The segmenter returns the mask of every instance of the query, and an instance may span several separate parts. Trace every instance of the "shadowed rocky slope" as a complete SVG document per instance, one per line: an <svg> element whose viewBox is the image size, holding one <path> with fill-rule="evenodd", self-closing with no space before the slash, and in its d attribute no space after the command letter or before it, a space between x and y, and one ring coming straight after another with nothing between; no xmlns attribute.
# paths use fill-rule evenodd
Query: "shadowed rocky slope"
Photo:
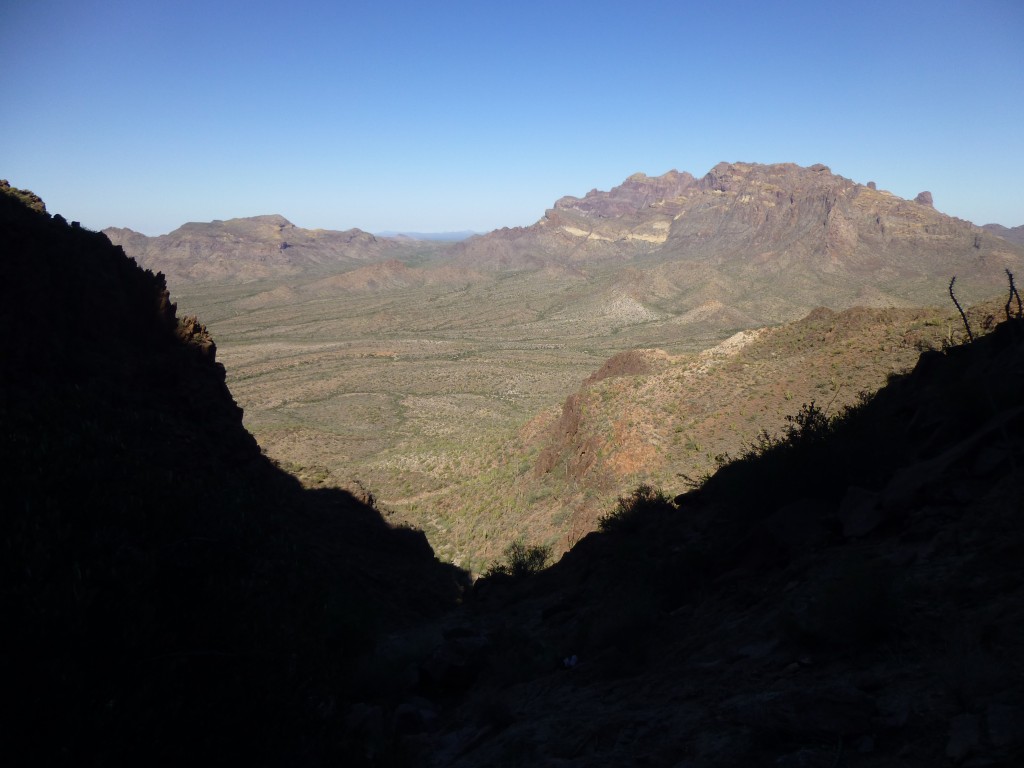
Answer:
<svg viewBox="0 0 1024 768"><path fill-rule="evenodd" d="M644 491L625 501L553 568L519 581L501 576L477 582L473 606L450 620L447 640L430 661L446 671L440 682L463 692L456 700L438 694L436 667L417 705L423 725L411 739L428 765L875 766L1018 766L1024 758L1024 608L1022 498L1024 487L1024 401L1019 383L1024 371L1024 326L1014 319L973 344L925 354L911 374L896 378L873 399L833 420L805 407L791 423L788 439L763 444L675 501Z"/></svg>
<svg viewBox="0 0 1024 768"><path fill-rule="evenodd" d="M194 318L178 319L162 277L140 269L104 237L27 207L9 193L0 195L0 324L0 424L3 430L0 528L3 636L2 670L8 757L19 753L49 765L248 762L252 764L334 764L352 754L341 716L360 686L358 669L382 632L418 622L455 602L461 574L435 561L422 533L388 528L377 513L343 492L303 492L295 480L272 466L243 426L208 333Z"/></svg>

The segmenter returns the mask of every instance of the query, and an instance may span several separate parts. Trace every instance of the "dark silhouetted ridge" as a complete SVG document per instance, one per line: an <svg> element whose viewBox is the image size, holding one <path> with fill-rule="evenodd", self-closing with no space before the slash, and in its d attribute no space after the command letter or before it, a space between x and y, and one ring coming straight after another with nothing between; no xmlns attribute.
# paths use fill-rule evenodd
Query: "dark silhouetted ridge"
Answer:
<svg viewBox="0 0 1024 768"><path fill-rule="evenodd" d="M5 187L0 195L0 366L2 604L6 754L50 765L227 764L359 764L343 726L349 703L359 688L357 671L381 634L434 615L458 598L460 573L436 561L422 533L389 528L377 512L342 492L303 492L294 479L272 466L243 426L209 335L198 319L177 317L162 276L141 269L103 236L50 216L25 193Z"/></svg>
<svg viewBox="0 0 1024 768"><path fill-rule="evenodd" d="M462 634L482 638L487 653L474 655L475 692L449 714L451 725L431 742L433 765L484 766L526 749L531 764L612 765L837 765L864 766L1017 765L1024 759L1024 583L1020 569L1024 550L1024 321L1012 318L971 344L923 354L916 368L837 417L810 403L794 414L785 435L769 436L674 500L652 488L638 488L551 569L517 580L501 576L477 582L475 613L465 616Z"/></svg>

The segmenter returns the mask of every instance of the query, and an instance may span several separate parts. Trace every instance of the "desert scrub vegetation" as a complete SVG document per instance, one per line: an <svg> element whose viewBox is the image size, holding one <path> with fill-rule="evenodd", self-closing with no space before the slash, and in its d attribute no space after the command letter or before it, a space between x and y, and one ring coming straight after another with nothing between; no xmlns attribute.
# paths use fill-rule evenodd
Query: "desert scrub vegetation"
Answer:
<svg viewBox="0 0 1024 768"><path fill-rule="evenodd" d="M831 415L814 401L804 404L797 413L786 416L786 425L781 435L774 435L764 429L736 458L726 453L715 457L716 471L689 482L698 492L713 488L746 514L756 518L758 509L766 509L790 499L801 498L826 498L854 481L870 486L873 460L859 440L848 439L857 429L861 414L873 397L862 393L858 403ZM848 437L843 440L828 439L842 433Z"/></svg>
<svg viewBox="0 0 1024 768"><path fill-rule="evenodd" d="M488 578L499 576L509 576L515 578L522 578L536 573L544 569L550 563L552 552L550 546L542 545L527 545L523 539L517 539L508 545L504 550L502 559L491 564L483 575Z"/></svg>
<svg viewBox="0 0 1024 768"><path fill-rule="evenodd" d="M821 408L813 400L788 418L781 437L764 432L735 459L725 457L719 470L701 484L701 492L715 493L735 510L733 521L742 525L783 504L802 499L813 499L832 506L839 503L852 485L877 493L887 480L887 467L905 465L917 458L910 453L914 432L923 422L935 439L965 438L994 415L1002 384L991 368L981 372L970 370L964 361L968 358L963 347L942 352L934 351L920 357L915 368L907 373L889 373L887 387L873 394L861 394L854 403L831 415L829 407ZM899 392L914 383L922 401L897 407ZM1005 337L1017 331L1012 318L1002 331L996 326L991 333L1001 333ZM989 304L974 309L984 317L991 312ZM1006 310L1002 299L994 311ZM988 334L975 334L976 341ZM927 421L920 414L929 414Z"/></svg>
<svg viewBox="0 0 1024 768"><path fill-rule="evenodd" d="M843 419L848 408L841 413L831 417L813 400L809 403L804 403L796 414L790 414L785 417L786 424L782 436L773 435L767 430L762 430L755 439L747 444L738 458L734 458L728 453L719 454L715 458L716 465L719 469L736 462L751 461L772 453L804 449L822 441L832 432L834 425ZM861 401L868 399L868 395L861 395Z"/></svg>
<svg viewBox="0 0 1024 768"><path fill-rule="evenodd" d="M639 529L647 515L656 510L674 509L673 501L660 489L647 484L640 484L629 495L618 499L614 510L599 518L598 523L600 531L607 531L630 532Z"/></svg>

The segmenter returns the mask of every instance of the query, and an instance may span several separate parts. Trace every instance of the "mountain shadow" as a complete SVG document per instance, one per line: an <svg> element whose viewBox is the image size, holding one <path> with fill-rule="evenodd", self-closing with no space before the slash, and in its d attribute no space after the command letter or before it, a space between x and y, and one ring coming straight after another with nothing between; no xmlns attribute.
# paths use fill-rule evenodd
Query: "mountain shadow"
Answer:
<svg viewBox="0 0 1024 768"><path fill-rule="evenodd" d="M384 633L432 618L458 601L465 574L437 561L421 532L388 527L377 512L342 491L307 492L262 455L229 393L212 338L195 318L178 318L162 275L142 270L106 237L47 213L39 198L5 185L0 194L0 396L0 500L2 670L7 758L20 755L48 765L187 764L360 764L343 723L350 701L360 694L360 669Z"/></svg>
<svg viewBox="0 0 1024 768"><path fill-rule="evenodd" d="M600 525L548 570L517 580L501 573L474 585L474 600L451 635L477 639L470 655L477 673L470 694L443 713L445 725L423 751L424 764L454 766L497 764L748 766L863 766L1018 765L1024 758L1024 669L1024 587L1020 566L1024 545L1024 389L1024 320L1011 317L973 343L923 354L913 370L834 418L813 402L794 413L783 435L765 435L742 454L676 497L641 486L602 519Z"/></svg>

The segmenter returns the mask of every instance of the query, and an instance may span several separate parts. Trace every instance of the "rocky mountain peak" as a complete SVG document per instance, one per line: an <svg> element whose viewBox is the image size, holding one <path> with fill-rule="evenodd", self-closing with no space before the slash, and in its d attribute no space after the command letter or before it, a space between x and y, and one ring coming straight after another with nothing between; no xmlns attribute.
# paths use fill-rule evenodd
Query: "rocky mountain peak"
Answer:
<svg viewBox="0 0 1024 768"><path fill-rule="evenodd" d="M606 192L592 190L582 199L571 196L564 197L555 202L554 211L570 210L598 217L607 218L629 214L645 207L667 199L677 198L693 187L697 181L690 173L671 170L660 176L650 177L643 173L636 173L627 178L623 183Z"/></svg>
<svg viewBox="0 0 1024 768"><path fill-rule="evenodd" d="M792 295L795 287L817 284L815 300L786 315L792 319L821 300L821 296L846 292L853 279L886 284L898 294L922 290L913 275L935 281L928 295L940 296L938 274L969 276L979 293L999 285L1004 267L1015 269L1024 255L1015 245L934 209L837 175L825 164L804 167L791 163L767 164L722 161L699 179L674 170L656 178L637 173L606 192L593 190L584 197L562 197L534 226L485 235L459 244L452 252L456 264L512 271L536 269L555 264L571 265L620 263L640 258L674 265L663 269L715 269L715 278L705 274L703 285L728 285L756 273L779 282L782 292ZM728 306L734 300L723 295L713 296Z"/></svg>
<svg viewBox="0 0 1024 768"><path fill-rule="evenodd" d="M733 192L749 186L771 184L786 188L826 184L845 186L853 183L848 180L833 174L828 166L818 164L805 168L792 163L764 164L738 162L733 163L721 162L697 182L701 190L706 191Z"/></svg>
<svg viewBox="0 0 1024 768"><path fill-rule="evenodd" d="M261 215L249 218L249 220L255 223L268 224L280 227L294 227L294 224L290 220L279 214L270 214L268 215Z"/></svg>
<svg viewBox="0 0 1024 768"><path fill-rule="evenodd" d="M933 198L931 192L927 191L922 191L914 198L914 202L930 207L934 207L933 202Z"/></svg>

